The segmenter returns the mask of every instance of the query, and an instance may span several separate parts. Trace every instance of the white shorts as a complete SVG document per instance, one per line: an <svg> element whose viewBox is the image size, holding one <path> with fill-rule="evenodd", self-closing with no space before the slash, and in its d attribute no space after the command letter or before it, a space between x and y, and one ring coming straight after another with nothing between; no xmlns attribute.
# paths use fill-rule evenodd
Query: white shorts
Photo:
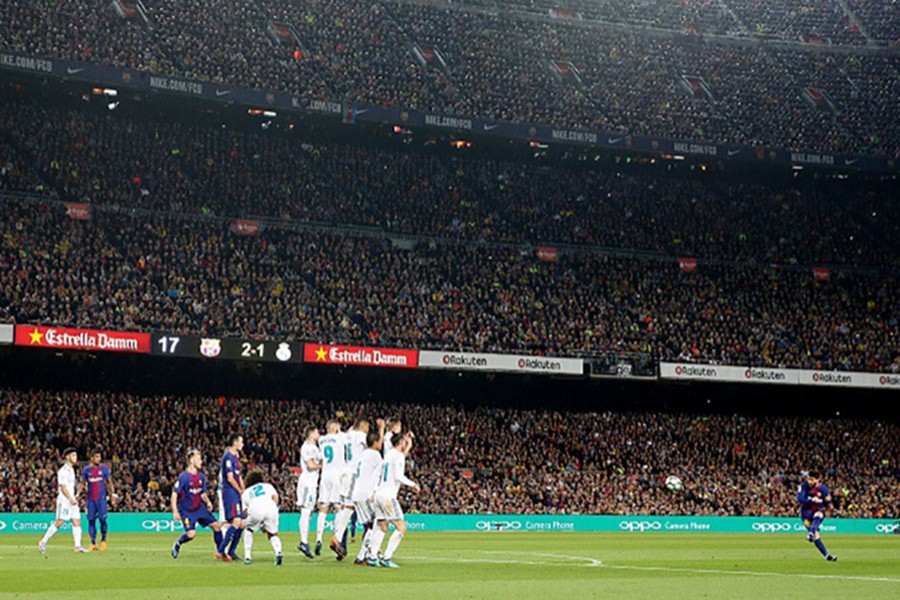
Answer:
<svg viewBox="0 0 900 600"><path fill-rule="evenodd" d="M339 474L323 475L320 482L318 504L323 505L339 505L341 502L341 492L340 494L341 479Z"/></svg>
<svg viewBox="0 0 900 600"><path fill-rule="evenodd" d="M404 514L397 498L385 497L380 497L376 495L374 502L374 511L376 520L400 520L404 519Z"/></svg>
<svg viewBox="0 0 900 600"><path fill-rule="evenodd" d="M357 523L364 525L371 525L375 519L375 510L372 502L366 500L353 502L357 516Z"/></svg>
<svg viewBox="0 0 900 600"><path fill-rule="evenodd" d="M314 509L316 505L316 499L318 488L318 480L305 481L302 479L298 480L297 493L297 506L303 509Z"/></svg>
<svg viewBox="0 0 900 600"><path fill-rule="evenodd" d="M266 533L274 535L278 533L279 523L279 514L278 507L272 502L262 502L256 501L249 507L247 515L245 527L249 530L254 532L260 529Z"/></svg>
<svg viewBox="0 0 900 600"><path fill-rule="evenodd" d="M353 503L351 499L352 497L352 490L354 478L352 474L347 472L341 474L340 479L340 498L342 504L349 505Z"/></svg>
<svg viewBox="0 0 900 600"><path fill-rule="evenodd" d="M56 519L65 521L78 520L80 519L80 509L77 504L73 505L65 498L57 498Z"/></svg>

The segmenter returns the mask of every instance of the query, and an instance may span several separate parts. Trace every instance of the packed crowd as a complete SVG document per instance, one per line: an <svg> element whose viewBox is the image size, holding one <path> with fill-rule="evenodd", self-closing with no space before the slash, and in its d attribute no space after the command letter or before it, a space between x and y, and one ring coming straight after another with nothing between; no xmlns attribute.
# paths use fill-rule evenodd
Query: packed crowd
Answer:
<svg viewBox="0 0 900 600"><path fill-rule="evenodd" d="M115 113L45 108L24 102L9 102L0 107L0 131L10 142L0 147L11 174L0 179L8 190L52 192L67 200L98 205L234 217L260 216L283 220L380 227L384 232L433 236L477 242L591 245L711 259L785 263L896 266L900 256L878 227L896 223L898 214L887 193L847 188L843 194L817 186L794 186L735 183L700 175L687 179L595 169L579 163L564 167L342 145L304 142L289 136L123 118ZM854 206L872 206L869 212L856 213Z"/></svg>
<svg viewBox="0 0 900 600"><path fill-rule="evenodd" d="M682 273L675 262L572 254L548 263L519 248L450 243L423 243L413 250L396 247L390 240L270 227L255 237L229 233L227 222L95 211L90 222L71 221L59 205L25 206L9 200L0 227L0 316L8 321L147 330L438 349L521 352L556 355L588 355L613 352L645 353L663 358L728 364L900 372L900 324L897 313L898 277L834 272L830 281L817 281L809 270L762 268L740 263L702 266L696 273Z"/></svg>
<svg viewBox="0 0 900 600"><path fill-rule="evenodd" d="M283 496L282 510L297 510L293 504L303 427L337 417L347 422L358 416L398 416L417 439L408 463L408 473L422 485L424 493L401 498L409 513L666 514L788 516L797 514L796 487L803 469L821 468L836 497L837 516L898 518L895 499L900 491L900 432L895 425L874 421L772 417L710 416L648 413L561 413L486 407L473 408L427 405L380 405L340 399L327 404L304 400L155 396L0 389L0 511L53 511L56 494L55 476L62 448L73 444L82 454L100 445L109 464L120 498L118 511L167 511L169 493L189 447L200 447L205 455L205 470L213 487L226 434L239 431L245 439L243 471L260 467ZM672 473L684 480L685 492L671 493L662 483Z"/></svg>
<svg viewBox="0 0 900 600"><path fill-rule="evenodd" d="M900 78L897 54L831 52L826 45L788 49L677 35L648 34L638 28L606 26L601 31L567 19L514 17L507 13L413 3L315 0L298 7L286 0L239 0L222 9L218 4L151 0L145 3L151 28L140 19L119 17L114 4L69 3L60 11L50 0L5 0L0 6L0 42L4 49L45 56L94 61L249 87L288 91L305 99L354 100L448 114L692 139L821 151L899 156ZM837 0L788 0L742 1L692 0L678 3L612 2L587 3L616 21L646 20L655 25L706 28L797 41L804 36L850 44L865 43L865 38ZM869 0L857 16L878 20L871 30L896 38L896 21L893 5L878 9ZM835 100L830 108L804 102L804 90L811 86ZM444 61L416 62L415 46L435 49ZM684 77L697 77L707 88L686 86Z"/></svg>

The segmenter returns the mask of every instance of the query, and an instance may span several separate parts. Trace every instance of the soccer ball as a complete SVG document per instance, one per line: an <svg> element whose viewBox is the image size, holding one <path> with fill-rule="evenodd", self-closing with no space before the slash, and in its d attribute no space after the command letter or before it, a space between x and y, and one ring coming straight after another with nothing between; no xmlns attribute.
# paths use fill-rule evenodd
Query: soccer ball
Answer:
<svg viewBox="0 0 900 600"><path fill-rule="evenodd" d="M665 483L666 488L672 491L678 491L683 489L683 483L679 476L671 475L666 478Z"/></svg>

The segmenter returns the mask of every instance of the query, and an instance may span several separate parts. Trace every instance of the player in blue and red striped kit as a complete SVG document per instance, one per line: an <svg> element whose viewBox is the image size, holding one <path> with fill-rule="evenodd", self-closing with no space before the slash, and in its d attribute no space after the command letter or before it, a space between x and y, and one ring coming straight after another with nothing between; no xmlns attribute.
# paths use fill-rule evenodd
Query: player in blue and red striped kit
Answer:
<svg viewBox="0 0 900 600"><path fill-rule="evenodd" d="M95 552L98 548L97 543L97 531L96 522L99 517L100 523L101 541L98 549L102 551L107 550L107 534L108 530L107 515L107 494L114 508L117 500L115 495L109 466L101 464L102 455L99 447L91 453L90 464L82 471L82 486L87 488L86 499L87 516L91 541L90 550Z"/></svg>
<svg viewBox="0 0 900 600"><path fill-rule="evenodd" d="M826 511L832 507L832 498L830 490L821 480L818 472L810 471L806 480L802 483L798 492L797 499L801 506L801 518L808 531L807 540L815 545L822 555L829 561L837 561L837 557L829 553L820 538L819 529L825 517Z"/></svg>
<svg viewBox="0 0 900 600"><path fill-rule="evenodd" d="M212 504L208 497L206 477L200 470L202 466L202 455L198 449L188 450L187 456L188 466L181 474L174 485L171 497L171 503L174 520L182 523L185 531L173 545L171 552L172 558L178 558L181 547L195 538L197 525L208 527L214 531L214 539L217 549L222 540L221 527L212 513Z"/></svg>
<svg viewBox="0 0 900 600"><path fill-rule="evenodd" d="M243 531L243 509L241 503L241 498L244 491L243 483L241 478L239 454L243 448L243 437L239 434L231 434L228 439L228 444L221 461L218 481L219 487L219 518L223 523L223 538L217 549L217 558L228 562L237 559L235 552Z"/></svg>

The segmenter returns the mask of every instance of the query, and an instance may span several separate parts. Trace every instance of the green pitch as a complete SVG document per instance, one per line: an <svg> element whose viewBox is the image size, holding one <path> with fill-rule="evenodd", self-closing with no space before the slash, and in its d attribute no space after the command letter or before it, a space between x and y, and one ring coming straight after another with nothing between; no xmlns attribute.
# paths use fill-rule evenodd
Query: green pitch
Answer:
<svg viewBox="0 0 900 600"><path fill-rule="evenodd" d="M396 570L369 568L336 562L327 548L311 562L296 551L297 533L286 533L284 566L274 567L272 550L264 536L256 536L253 566L215 562L210 533L202 532L174 561L168 553L175 535L110 535L108 552L73 555L69 533L59 533L51 542L45 559L37 550L38 536L0 535L0 597L121 598L233 599L364 598L501 598L563 600L587 598L746 599L801 597L871 598L900 598L900 536L833 536L824 538L830 550L840 557L838 563L827 563L801 535L611 534L521 533L408 533L394 559L402 566Z"/></svg>

